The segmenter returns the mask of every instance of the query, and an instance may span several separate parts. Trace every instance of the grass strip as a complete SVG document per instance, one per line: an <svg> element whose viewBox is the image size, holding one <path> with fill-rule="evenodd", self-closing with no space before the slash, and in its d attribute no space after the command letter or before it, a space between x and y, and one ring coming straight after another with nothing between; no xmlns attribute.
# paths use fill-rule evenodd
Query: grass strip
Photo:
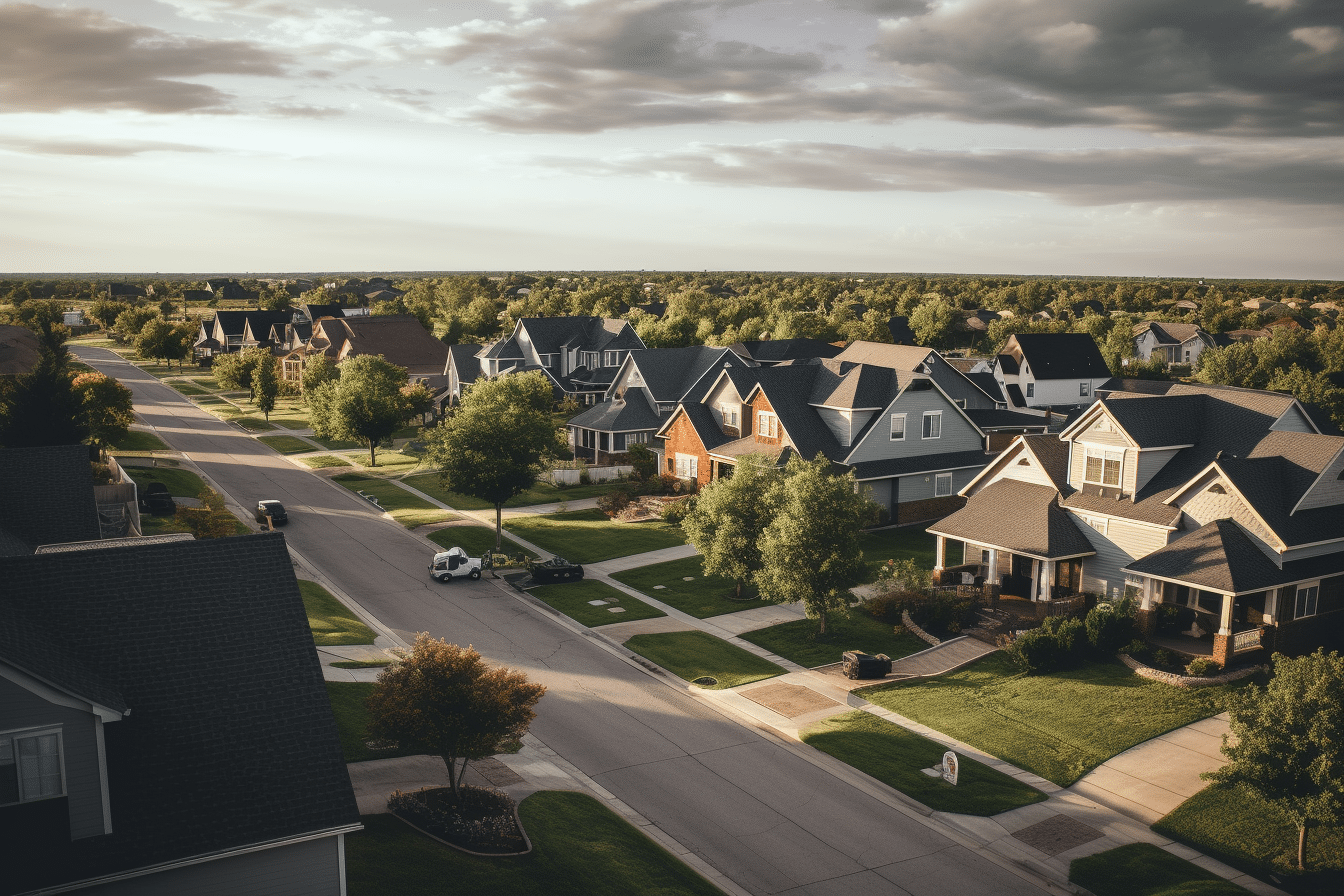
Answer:
<svg viewBox="0 0 1344 896"><path fill-rule="evenodd" d="M495 531L493 527L473 525L448 526L428 534L429 538L446 550L452 547L461 547L469 556L478 557L493 549L495 542ZM502 550L511 557L520 554L536 559L535 553L525 549L516 542L505 536L502 541Z"/></svg>
<svg viewBox="0 0 1344 896"><path fill-rule="evenodd" d="M1021 673L1006 654L995 652L962 669L934 679L904 685L897 683L863 691L866 699L1065 787L1119 752L1151 738L1223 711L1230 691L1245 683L1186 689L1138 677L1120 663L1087 663L1077 668L1048 675L1030 676Z"/></svg>
<svg viewBox="0 0 1344 896"><path fill-rule="evenodd" d="M281 454L288 455L314 451L314 447L304 440L294 436L282 435L258 436L258 440L268 445ZM343 461L338 465L345 465Z"/></svg>
<svg viewBox="0 0 1344 896"><path fill-rule="evenodd" d="M433 505L386 479L351 473L336 475L332 480L353 492L365 492L378 498L381 508L404 526L411 529L424 525L452 521L460 517Z"/></svg>
<svg viewBox="0 0 1344 896"><path fill-rule="evenodd" d="M583 580L574 583L554 584L531 589L529 593L583 625L593 627L628 621L665 616L663 612L602 582L589 580ZM590 606L589 601L606 600L608 605L600 606ZM610 612L610 606L621 607L623 612Z"/></svg>
<svg viewBox="0 0 1344 896"><path fill-rule="evenodd" d="M754 589L744 585L743 592L749 599L735 599L735 583L723 577L703 575L701 556L694 556L619 572L613 578L658 600L697 618L707 618L765 606L768 604L754 596Z"/></svg>
<svg viewBox="0 0 1344 896"><path fill-rule="evenodd" d="M163 440L154 433L142 431L132 430L117 440L110 446L112 453L119 451L135 451L139 452L152 451L166 451L170 448Z"/></svg>
<svg viewBox="0 0 1344 896"><path fill-rule="evenodd" d="M351 465L344 459L338 456L332 455L320 455L318 456L299 458L302 462L310 467L315 469L337 467L347 467ZM291 437L269 437L272 438L293 438ZM306 447L311 451L311 446Z"/></svg>
<svg viewBox="0 0 1344 896"><path fill-rule="evenodd" d="M375 633L338 599L318 583L299 579L299 585L308 619L315 643L321 646L360 645L371 644L375 641Z"/></svg>
<svg viewBox="0 0 1344 896"><path fill-rule="evenodd" d="M856 710L814 723L799 733L802 741L844 762L935 810L978 816L990 816L1048 799L1046 794L969 757L961 756L957 786L926 774L921 770L939 765L947 747L867 712Z"/></svg>
<svg viewBox="0 0 1344 896"><path fill-rule="evenodd" d="M197 386L185 383L170 383L171 388L186 396L197 396L207 394L207 390L202 389Z"/></svg>
<svg viewBox="0 0 1344 896"><path fill-rule="evenodd" d="M1149 843L1132 843L1117 848L1073 860L1070 865L1069 880L1091 891L1096 896L1234 896L1251 892Z"/></svg>
<svg viewBox="0 0 1344 896"><path fill-rule="evenodd" d="M143 492L147 485L155 482L164 484L168 489L169 493L175 497L198 497L208 486L196 473L184 469L156 467L152 468L126 466L125 471L137 485L138 489Z"/></svg>
<svg viewBox="0 0 1344 896"><path fill-rule="evenodd" d="M385 750L372 750L366 745L370 738L368 731L369 717L366 702L376 686L376 682L337 682L327 681L326 685L337 727L345 762L355 762L415 755L414 751L404 750L397 747Z"/></svg>
<svg viewBox="0 0 1344 896"><path fill-rule="evenodd" d="M543 482L539 482L505 502L505 507L512 508L579 500L597 497L611 492L621 487L623 483L611 481L586 485L577 485L560 488ZM493 510L493 505L483 500L452 491L443 485L439 473L417 474L406 479L407 483L420 490L453 507L468 510Z"/></svg>
<svg viewBox="0 0 1344 896"><path fill-rule="evenodd" d="M685 539L679 528L660 522L624 523L611 520L596 509L534 516L524 516L505 521L504 528L549 552L579 563L590 563L685 544Z"/></svg>
<svg viewBox="0 0 1344 896"><path fill-rule="evenodd" d="M701 631L689 631L636 635L625 642L626 647L689 682L708 676L717 680L716 684L703 686L709 689L725 689L773 677L785 673L782 668L741 648Z"/></svg>
<svg viewBox="0 0 1344 896"><path fill-rule="evenodd" d="M250 432L262 432L271 431L277 428L274 424L257 418L243 416L232 421Z"/></svg>
<svg viewBox="0 0 1344 896"><path fill-rule="evenodd" d="M347 878L350 896L396 893L402 896L439 896L448 890L457 896L625 896L720 896L721 891L588 794L564 791L541 791L530 796L519 805L519 814L534 848L527 856L490 858L467 855L426 837L391 815L362 816L365 830L345 837Z"/></svg>
<svg viewBox="0 0 1344 896"><path fill-rule="evenodd" d="M809 668L841 662L843 651L854 650L875 654L885 654L895 659L927 649L928 644L908 632L897 635L891 625L875 620L856 609L848 618L831 618L828 622L828 631L825 637L819 636L817 621L804 619L783 623L744 633L741 637L778 655Z"/></svg>
<svg viewBox="0 0 1344 896"><path fill-rule="evenodd" d="M1238 787L1209 786L1194 795L1153 826L1153 830L1239 869L1263 878L1274 875L1282 881L1280 886L1294 893L1327 895L1344 892L1344 824L1314 825L1308 832L1306 861L1309 869L1304 873L1296 869L1298 832L1295 826L1255 794Z"/></svg>

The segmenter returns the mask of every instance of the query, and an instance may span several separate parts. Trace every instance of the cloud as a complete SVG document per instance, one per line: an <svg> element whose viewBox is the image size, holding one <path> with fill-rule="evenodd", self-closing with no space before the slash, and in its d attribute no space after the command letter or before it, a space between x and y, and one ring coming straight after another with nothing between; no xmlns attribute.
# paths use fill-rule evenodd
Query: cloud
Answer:
<svg viewBox="0 0 1344 896"><path fill-rule="evenodd" d="M154 113L227 111L233 96L213 87L180 79L216 74L278 76L284 73L285 55L244 41L205 39L175 35L151 27L122 23L92 9L58 10L26 4L0 5L0 33L5 35L6 52L0 56L0 112L125 109Z"/></svg>
<svg viewBox="0 0 1344 896"><path fill-rule="evenodd" d="M295 102L271 102L266 104L266 111L274 117L287 118L320 119L343 116L346 111L338 108Z"/></svg>
<svg viewBox="0 0 1344 896"><path fill-rule="evenodd" d="M1201 146L1152 149L952 151L865 147L827 143L783 141L748 145L695 145L681 151L627 155L602 161L551 157L536 160L544 166L592 176L656 177L742 187L771 187L844 192L909 192L932 193L978 190L1044 195L1068 205L1093 206L1138 203L1181 204L1234 200L1344 207L1344 156L1338 143L1329 147L1233 149Z"/></svg>
<svg viewBox="0 0 1344 896"><path fill-rule="evenodd" d="M1 138L0 148L31 155L61 155L116 158L135 156L152 152L209 153L216 151L206 147L179 143L130 140L113 142L58 139Z"/></svg>

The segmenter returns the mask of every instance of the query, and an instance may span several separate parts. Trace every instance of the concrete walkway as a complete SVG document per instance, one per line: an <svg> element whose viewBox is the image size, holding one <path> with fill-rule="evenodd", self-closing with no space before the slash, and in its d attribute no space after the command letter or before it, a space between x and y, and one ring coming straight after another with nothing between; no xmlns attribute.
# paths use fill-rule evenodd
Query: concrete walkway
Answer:
<svg viewBox="0 0 1344 896"><path fill-rule="evenodd" d="M996 648L974 638L962 636L899 659L893 662L891 678L936 676L943 674L968 664L979 658L994 652Z"/></svg>

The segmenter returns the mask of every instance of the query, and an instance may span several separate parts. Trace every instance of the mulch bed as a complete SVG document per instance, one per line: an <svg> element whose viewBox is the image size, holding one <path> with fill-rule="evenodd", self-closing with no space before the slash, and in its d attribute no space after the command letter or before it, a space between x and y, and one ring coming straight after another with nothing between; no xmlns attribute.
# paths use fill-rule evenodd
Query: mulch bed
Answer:
<svg viewBox="0 0 1344 896"><path fill-rule="evenodd" d="M474 854L495 855L516 855L530 852L531 845L521 827L514 800L502 792L463 784L459 789L460 799L455 802L451 787L427 788L412 792L395 791L389 798L388 805L392 813L417 829L447 844Z"/></svg>

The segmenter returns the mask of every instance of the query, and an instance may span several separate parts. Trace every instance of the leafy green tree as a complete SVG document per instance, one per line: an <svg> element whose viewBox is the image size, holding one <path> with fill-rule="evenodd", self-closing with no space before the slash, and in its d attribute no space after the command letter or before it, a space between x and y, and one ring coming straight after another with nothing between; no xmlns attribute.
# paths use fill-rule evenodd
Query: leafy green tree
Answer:
<svg viewBox="0 0 1344 896"><path fill-rule="evenodd" d="M496 509L496 552L502 544L502 507L507 500L535 484L542 460L563 454L567 449L566 439L552 417L554 398L551 382L540 371L479 381L466 390L455 413L436 427L425 430L428 458L441 468L441 479L446 488L490 502Z"/></svg>
<svg viewBox="0 0 1344 896"><path fill-rule="evenodd" d="M401 392L407 412L407 420L419 424L423 422L423 417L434 409L434 391L423 383L414 383L402 387Z"/></svg>
<svg viewBox="0 0 1344 896"><path fill-rule="evenodd" d="M643 444L631 444L627 450L634 476L641 481L649 479L658 473L657 455Z"/></svg>
<svg viewBox="0 0 1344 896"><path fill-rule="evenodd" d="M136 308L132 307L120 313L115 320L112 330L112 334L117 341L124 344L132 342L144 328L145 324L160 316L157 308L147 307Z"/></svg>
<svg viewBox="0 0 1344 896"><path fill-rule="evenodd" d="M1305 870L1309 827L1315 824L1337 821L1344 817L1344 660L1337 653L1318 650L1313 654L1294 659L1275 653L1273 676L1265 687L1253 685L1232 696L1229 710L1231 737L1225 735L1222 750L1229 762L1217 770L1201 776L1217 784L1241 786L1270 804L1298 828L1297 868Z"/></svg>
<svg viewBox="0 0 1344 896"><path fill-rule="evenodd" d="M64 343L70 334L70 329L64 325L64 304L56 301L34 301L24 304L18 311L18 320L37 335L39 342L43 349L56 355L61 364L65 364L67 353Z"/></svg>
<svg viewBox="0 0 1344 896"><path fill-rule="evenodd" d="M216 382L222 389L233 390L245 390L251 393L253 388L253 377L259 365L268 360L275 360L269 350L256 347L250 347L239 352L226 354L216 354L213 359L211 371Z"/></svg>
<svg viewBox="0 0 1344 896"><path fill-rule="evenodd" d="M402 426L408 415L406 403L401 391L407 380L406 370L387 361L379 355L359 355L341 362L339 379L324 384L312 394L310 401L312 426L318 438L358 440L367 443L369 450L369 466L376 466L376 451L378 444Z"/></svg>
<svg viewBox="0 0 1344 896"><path fill-rule="evenodd" d="M125 436L134 420L132 391L114 379L98 372L84 372L75 377L72 384L74 389L81 397L89 441L104 452L110 444Z"/></svg>
<svg viewBox="0 0 1344 896"><path fill-rule="evenodd" d="M802 601L808 617L819 621L819 636L826 636L829 617L848 615L848 589L858 582L863 562L857 540L864 526L873 520L876 505L855 491L854 474L835 475L823 454L809 463L796 455L789 460L782 478L772 489L766 500L776 509L776 516L763 530L760 543L762 567L755 576L763 599L781 603Z"/></svg>
<svg viewBox="0 0 1344 896"><path fill-rule="evenodd" d="M155 317L145 323L140 332L136 335L133 343L137 354L142 360L161 359L166 361L175 351L175 329L168 321L161 317Z"/></svg>
<svg viewBox="0 0 1344 896"><path fill-rule="evenodd" d="M118 316L125 311L130 310L131 306L127 303L106 298L100 298L91 303L88 310L89 316L100 324L106 330L111 330Z"/></svg>
<svg viewBox="0 0 1344 896"><path fill-rule="evenodd" d="M3 403L0 407L0 446L15 448L78 444L83 442L88 434L82 397L75 389L64 356L47 350L44 345L37 366L29 373L18 377L3 393Z"/></svg>
<svg viewBox="0 0 1344 896"><path fill-rule="evenodd" d="M306 358L301 377L302 390L306 394L314 391L325 383L334 381L339 378L339 369L325 355L314 355Z"/></svg>
<svg viewBox="0 0 1344 896"><path fill-rule="evenodd" d="M269 415L275 408L280 389L279 360L268 353L268 357L258 359L252 375L251 395L254 405L263 412L265 420L269 421Z"/></svg>
<svg viewBox="0 0 1344 896"><path fill-rule="evenodd" d="M920 346L945 347L950 343L956 318L955 309L941 296L925 300L914 309L909 318L909 324Z"/></svg>
<svg viewBox="0 0 1344 896"><path fill-rule="evenodd" d="M763 566L761 540L763 532L775 516L775 508L769 499L777 496L775 487L781 477L778 470L767 458L752 455L742 458L730 477L717 479L700 490L692 510L682 520L682 528L688 540L702 554L704 574L728 577L736 583L736 593L740 598L744 583L752 581Z"/></svg>
<svg viewBox="0 0 1344 896"><path fill-rule="evenodd" d="M547 688L529 681L523 672L488 666L477 651L419 633L410 651L380 673L374 690L366 702L369 718L369 733L376 738L395 742L403 749L441 756L448 768L451 786L456 799L468 761L483 759L499 751L503 743L523 736L535 716L534 707Z"/></svg>

